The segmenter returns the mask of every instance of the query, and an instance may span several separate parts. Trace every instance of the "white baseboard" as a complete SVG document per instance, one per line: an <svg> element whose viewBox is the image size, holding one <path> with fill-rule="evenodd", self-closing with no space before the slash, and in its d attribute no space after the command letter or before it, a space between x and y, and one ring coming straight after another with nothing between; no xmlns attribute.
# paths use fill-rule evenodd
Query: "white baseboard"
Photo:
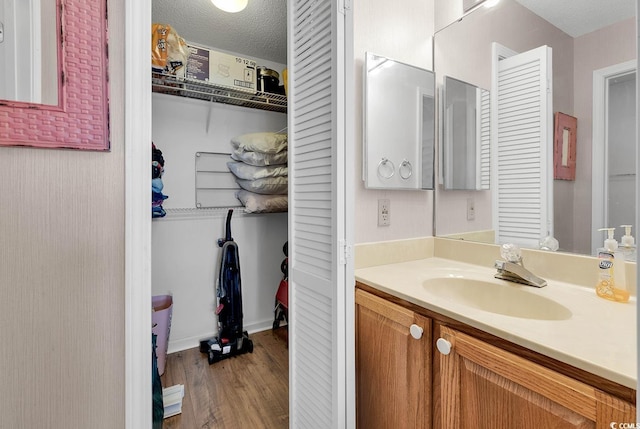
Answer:
<svg viewBox="0 0 640 429"><path fill-rule="evenodd" d="M200 341L206 339L213 337L217 334L217 331L209 331L196 336L182 338L178 338L173 340L170 338L168 346L168 354L177 352L193 348L198 348L200 345ZM273 319L264 319L266 320L259 321L249 324L244 325L244 329L250 334L267 330L272 328L273 324ZM286 323L281 323L282 327Z"/></svg>

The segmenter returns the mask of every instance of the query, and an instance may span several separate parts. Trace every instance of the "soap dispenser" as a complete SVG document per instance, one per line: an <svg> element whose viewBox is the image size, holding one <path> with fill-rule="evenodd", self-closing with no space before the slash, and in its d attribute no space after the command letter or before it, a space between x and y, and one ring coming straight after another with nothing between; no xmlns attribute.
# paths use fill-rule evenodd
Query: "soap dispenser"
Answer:
<svg viewBox="0 0 640 429"><path fill-rule="evenodd" d="M621 239L619 248L622 252L626 261L632 262L636 262L636 247L634 238L631 234L632 225L621 225L622 228L625 228L625 235Z"/></svg>
<svg viewBox="0 0 640 429"><path fill-rule="evenodd" d="M617 252L618 244L614 237L615 228L602 228L598 231L608 231L608 236L604 243L604 247L598 249L598 279L596 287L596 294L599 296L608 300L620 302L628 302L629 298L629 294L624 288L624 279L620 276L624 274L624 264L621 252ZM618 273L617 279L623 283L616 286L616 280L614 266L617 262L622 273ZM616 259L616 252L619 257Z"/></svg>

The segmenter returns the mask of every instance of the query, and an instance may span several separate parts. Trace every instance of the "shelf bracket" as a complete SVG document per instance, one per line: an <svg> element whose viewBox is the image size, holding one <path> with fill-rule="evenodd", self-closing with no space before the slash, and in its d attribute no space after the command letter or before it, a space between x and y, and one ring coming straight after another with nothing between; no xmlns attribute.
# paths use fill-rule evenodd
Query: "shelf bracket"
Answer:
<svg viewBox="0 0 640 429"><path fill-rule="evenodd" d="M208 105L206 122L205 127L205 131L208 135L210 126L212 112L214 100L212 99Z"/></svg>

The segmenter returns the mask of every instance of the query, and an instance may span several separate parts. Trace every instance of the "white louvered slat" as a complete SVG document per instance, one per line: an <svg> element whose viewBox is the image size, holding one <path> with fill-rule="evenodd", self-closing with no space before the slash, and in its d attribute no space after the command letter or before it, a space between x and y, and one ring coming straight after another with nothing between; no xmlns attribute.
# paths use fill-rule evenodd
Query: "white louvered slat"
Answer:
<svg viewBox="0 0 640 429"><path fill-rule="evenodd" d="M552 184L550 170L552 110L550 92L551 49L544 46L528 52L511 56L497 62L494 54L494 81L492 93L492 104L495 117L492 121L492 151L496 154L493 162L494 194L494 225L497 243L512 242L530 247L537 247L540 239L552 233Z"/></svg>
<svg viewBox="0 0 640 429"><path fill-rule="evenodd" d="M490 102L490 92L480 88L480 111L479 140L480 146L478 151L479 167L477 169L479 176L477 182L479 185L478 189L483 190L490 190Z"/></svg>
<svg viewBox="0 0 640 429"><path fill-rule="evenodd" d="M332 325L331 299L312 289L300 286L296 291L295 302L295 312L306 317L299 317L297 321L299 325L295 328L306 333L296 337L292 360L296 366L294 375L296 386L294 387L297 397L295 408L291 413L290 427L327 428L332 427L332 396L333 392L332 379L332 359L327 359L327 353L332 350L332 339L331 332L324 327Z"/></svg>
<svg viewBox="0 0 640 429"><path fill-rule="evenodd" d="M290 421L289 428L344 428L346 420L345 400L347 386L344 375L346 358L345 345L345 316L338 311L342 304L338 298L345 287L344 269L339 266L338 241L340 230L344 235L344 212L339 210L338 192L344 185L344 178L337 168L340 162L338 149L344 146L343 120L344 110L339 91L344 79L344 62L340 60L344 16L338 12L338 3L330 0L288 0L289 25L288 92L289 108L289 255Z"/></svg>

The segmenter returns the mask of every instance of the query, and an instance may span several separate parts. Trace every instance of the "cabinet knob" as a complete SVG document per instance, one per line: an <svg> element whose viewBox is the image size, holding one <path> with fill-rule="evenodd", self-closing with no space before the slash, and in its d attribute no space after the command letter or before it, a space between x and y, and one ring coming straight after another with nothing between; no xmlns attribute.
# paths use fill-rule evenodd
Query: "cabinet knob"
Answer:
<svg viewBox="0 0 640 429"><path fill-rule="evenodd" d="M410 332L411 336L415 339L419 339L422 337L423 333L423 328L415 324L412 324L410 327Z"/></svg>
<svg viewBox="0 0 640 429"><path fill-rule="evenodd" d="M439 338L436 342L436 346L438 350L441 354L446 355L450 354L452 347L451 343L447 340L443 338Z"/></svg>

